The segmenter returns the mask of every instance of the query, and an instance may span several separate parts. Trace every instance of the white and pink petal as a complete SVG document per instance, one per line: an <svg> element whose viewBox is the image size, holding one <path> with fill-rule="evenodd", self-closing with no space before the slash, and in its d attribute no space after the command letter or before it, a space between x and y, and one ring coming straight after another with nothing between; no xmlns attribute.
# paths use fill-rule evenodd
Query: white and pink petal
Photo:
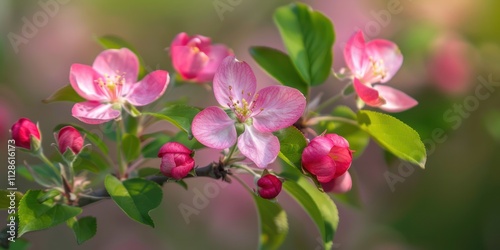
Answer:
<svg viewBox="0 0 500 250"><path fill-rule="evenodd" d="M224 149L230 147L236 143L237 134L234 122L226 113L226 112L218 107L208 107L196 115L193 120L192 127L192 132L194 136L199 142L208 147L218 149Z"/></svg>
<svg viewBox="0 0 500 250"><path fill-rule="evenodd" d="M73 106L72 111L72 115L76 118L85 123L90 124L99 124L104 123L110 121L119 117L122 111L113 109L112 104L103 104L98 102L92 101L85 102L77 103Z"/></svg>
<svg viewBox="0 0 500 250"><path fill-rule="evenodd" d="M109 49L102 52L97 56L94 62L92 67L100 74L105 77L110 77L112 80L122 76L125 80L124 84L130 84L136 82L139 70L139 61L137 57L133 52L126 48L122 48L120 49Z"/></svg>
<svg viewBox="0 0 500 250"><path fill-rule="evenodd" d="M250 66L245 62L237 60L234 56L228 56L222 61L215 74L213 83L214 95L221 106L228 107L234 102L239 101L241 104L242 98L249 102L252 100L256 90L256 78Z"/></svg>
<svg viewBox="0 0 500 250"><path fill-rule="evenodd" d="M264 133L259 131L252 126L245 125L245 130L242 135L238 138L238 147L241 153L253 162L255 163L258 168L266 168L270 163L274 162L278 155L280 148L279 139L271 133Z"/></svg>
<svg viewBox="0 0 500 250"><path fill-rule="evenodd" d="M413 107L419 103L417 101L405 93L401 91L388 86L382 85L378 85L374 87L374 88L385 101L379 108L388 112L399 112L404 111Z"/></svg>
<svg viewBox="0 0 500 250"><path fill-rule="evenodd" d="M143 106L152 103L163 95L168 85L169 81L169 76L168 72L161 70L157 70L152 72L147 75L140 81L131 85L130 84L130 89L128 94L125 98L128 102L135 106Z"/></svg>

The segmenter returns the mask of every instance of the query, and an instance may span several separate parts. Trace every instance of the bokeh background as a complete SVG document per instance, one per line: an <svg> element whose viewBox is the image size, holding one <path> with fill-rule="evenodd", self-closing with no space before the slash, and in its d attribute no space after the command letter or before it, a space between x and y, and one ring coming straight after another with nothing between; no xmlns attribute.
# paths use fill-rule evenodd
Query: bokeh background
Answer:
<svg viewBox="0 0 500 250"><path fill-rule="evenodd" d="M405 58L402 68L390 84L409 93L421 103L417 108L394 115L414 127L425 140L429 155L426 170L416 169L391 188L386 179L388 171L399 176L398 161L387 164L384 152L373 143L352 165L358 179L360 206L356 207L337 202L341 219L335 239L335 249L500 249L500 83L488 92L486 88L476 91L484 79L500 82L500 2L495 0L354 0L350 1L304 0L302 1L321 11L333 21L336 32L334 67L336 71L345 66L341 50L355 29L362 29L369 38L382 38L394 41L399 45ZM0 0L0 140L6 143L10 126L21 116L39 122L45 139L44 146L50 148L52 128L59 123L78 122L70 116L71 103L42 104L41 100L68 82L69 68L72 63L90 64L101 49L94 37L110 34L120 36L135 46L150 69L172 69L166 48L177 33L202 34L231 47L239 59L249 62L258 76L260 86L277 83L257 67L247 51L250 45L264 45L283 49L278 32L272 21L272 14L277 7L292 2L283 0L268 1L260 0L160 0L138 1L112 0L66 0L26 44L19 45L17 54L6 36L10 33L21 34L24 23L44 9L39 5L47 0L32 1ZM187 181L192 189L187 191L175 184L166 184L163 204L151 213L158 227L154 229L132 222L109 200L86 207L84 214L97 216L98 234L82 246L77 246L72 232L64 225L45 231L30 233L25 237L32 243L32 249L256 249L257 227L256 213L250 196L236 183L220 189L220 194L186 224L178 208L179 204L192 205L194 187L201 190L213 180L197 179ZM290 230L282 249L320 249L319 233L309 218L294 201L282 193L278 198L288 212ZM175 100L185 96L190 97L190 104L202 106L215 103L211 91L193 85L184 85L167 93L167 99ZM336 94L344 84L332 76L324 85L312 92L326 97ZM197 153L198 164L202 165L214 159L214 152L204 151ZM229 4L230 10L220 16L213 5L218 2ZM18 178L20 190L37 187ZM37 162L32 158L18 153L19 161ZM432 139L435 133L445 134L441 140ZM348 99L343 103L354 107L354 100ZM159 161L150 161L151 166L159 166ZM489 97L478 99L479 95L488 93ZM1 211L1 219L7 214Z"/></svg>

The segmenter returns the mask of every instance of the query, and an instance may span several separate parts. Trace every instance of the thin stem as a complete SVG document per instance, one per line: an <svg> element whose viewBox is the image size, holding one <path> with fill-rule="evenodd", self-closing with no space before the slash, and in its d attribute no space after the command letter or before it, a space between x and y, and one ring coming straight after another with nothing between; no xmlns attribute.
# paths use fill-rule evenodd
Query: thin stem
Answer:
<svg viewBox="0 0 500 250"><path fill-rule="evenodd" d="M238 181L247 191L253 194L254 192L243 180L236 175L232 175L232 177Z"/></svg>
<svg viewBox="0 0 500 250"><path fill-rule="evenodd" d="M51 167L53 171L57 174L61 174L60 169L57 168L44 154L41 150L40 151L37 155L39 159L40 159L46 164L50 167Z"/></svg>
<svg viewBox="0 0 500 250"><path fill-rule="evenodd" d="M233 156L236 151L237 147L236 143L230 150L230 151L226 157L225 158L223 162L224 162L224 165L227 165L229 162L232 156Z"/></svg>
<svg viewBox="0 0 500 250"><path fill-rule="evenodd" d="M254 176L260 176L260 174L256 173L254 170L249 167L245 165L233 165L235 164L231 165L235 167L235 168L239 168L244 170L250 173Z"/></svg>
<svg viewBox="0 0 500 250"><path fill-rule="evenodd" d="M357 122L357 121L342 117L330 116L321 116L319 117L311 118L307 123L308 126L311 126L316 124L322 121L336 121L348 124L359 127L359 125Z"/></svg>
<svg viewBox="0 0 500 250"><path fill-rule="evenodd" d="M127 170L127 165L123 158L123 155L121 150L122 146L122 140L123 136L125 133L125 129L123 124L123 120L120 118L117 122L117 128L118 126L117 133L117 148L119 173L120 179L122 179L126 178Z"/></svg>
<svg viewBox="0 0 500 250"><path fill-rule="evenodd" d="M140 158L133 164L131 166L127 168L126 174L127 176L133 171L138 168L141 164L145 162L146 160L146 159L142 157Z"/></svg>
<svg viewBox="0 0 500 250"><path fill-rule="evenodd" d="M335 95L328 99L320 105L316 107L315 111L319 113L325 108L334 103L343 97L342 93L338 93L340 94Z"/></svg>

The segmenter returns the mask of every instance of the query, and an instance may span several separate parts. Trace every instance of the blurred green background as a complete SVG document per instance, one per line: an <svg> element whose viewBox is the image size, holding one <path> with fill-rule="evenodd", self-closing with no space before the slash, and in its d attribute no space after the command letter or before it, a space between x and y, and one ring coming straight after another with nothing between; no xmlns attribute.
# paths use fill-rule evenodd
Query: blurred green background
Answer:
<svg viewBox="0 0 500 250"><path fill-rule="evenodd" d="M429 155L426 170L400 171L398 160L387 163L382 150L372 143L361 157L352 162L357 176L362 207L356 208L337 202L341 220L335 240L334 249L500 249L500 31L500 2L493 0L425 0L353 1L313 0L304 2L321 11L333 21L336 31L334 66L336 71L345 66L341 52L349 36L357 29L362 29L369 38L382 38L394 41L399 45L405 58L402 68L390 84L409 93L419 101L419 107L394 115L416 129L427 144ZM150 69L173 70L166 49L177 33L200 34L211 37L214 42L226 44L233 49L237 57L250 63L257 75L259 84L277 84L260 70L248 54L248 46L265 45L283 49L278 32L272 22L272 14L277 7L292 2L283 0L270 1L258 0L160 0L138 1L112 0L65 0L43 25L30 34L30 38L16 50L9 40L9 34L23 35L23 25L45 9L41 6L48 0L32 1L1 0L0 8L0 140L6 142L10 126L21 116L39 122L45 139L44 146L50 148L52 128L59 123L68 122L79 123L70 116L71 105L67 103L42 104L41 100L68 82L69 68L72 63L90 64L101 50L94 37L110 34L120 36L135 46ZM256 213L251 199L240 186L235 184L220 189L220 194L186 224L178 208L179 204L191 204L195 194L174 184L166 184L162 206L151 213L158 227L154 230L131 221L110 200L88 206L83 215L95 215L98 220L98 234L82 246L77 246L71 231L64 225L48 230L25 235L35 249L254 249L257 241ZM320 249L319 233L309 218L292 199L283 194L278 198L289 214L290 231L281 249ZM192 85L185 85L167 93L167 99L174 100L187 95L193 105L215 104L211 91ZM325 85L312 92L327 97L333 95L343 87L332 75ZM212 151L198 153L198 165L211 161ZM189 187L202 189L210 180L188 180ZM214 5L223 3L230 7L223 13L218 13ZM20 190L37 187L19 179ZM392 185L387 182L388 171L400 181ZM19 160L36 161L24 155L18 154ZM484 87L483 79L492 80L490 88ZM344 102L354 108L353 99ZM160 162L149 162L155 167Z"/></svg>

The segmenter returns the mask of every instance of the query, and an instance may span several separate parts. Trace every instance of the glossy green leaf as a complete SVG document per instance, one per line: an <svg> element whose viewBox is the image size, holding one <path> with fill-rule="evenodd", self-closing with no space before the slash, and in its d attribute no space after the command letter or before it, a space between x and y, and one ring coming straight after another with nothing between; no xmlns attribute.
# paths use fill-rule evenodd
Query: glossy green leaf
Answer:
<svg viewBox="0 0 500 250"><path fill-rule="evenodd" d="M294 3L277 9L274 15L274 20L280 32L283 41L290 57L295 67L305 82L313 86L321 84L327 79L331 72L333 56L332 49L335 36L333 26L330 20L321 13L313 10L309 6L299 3Z"/></svg>
<svg viewBox="0 0 500 250"><path fill-rule="evenodd" d="M376 112L363 110L358 113L358 122L361 128L370 134L373 139L383 148L387 150L399 158L418 165L422 168L425 168L426 158L426 149L420 138L419 134L409 126L397 119L389 115Z"/></svg>
<svg viewBox="0 0 500 250"><path fill-rule="evenodd" d="M87 216L89 217L84 217L79 219L73 218L67 221L67 225L71 228L73 229L78 245L80 245L94 236L95 236L97 229L96 218L91 216Z"/></svg>
<svg viewBox="0 0 500 250"><path fill-rule="evenodd" d="M61 186L62 184L61 176L57 173L50 167L44 164L40 164L36 165L32 165L28 166L20 165L17 169L17 173L24 177L28 180L34 181L41 185L45 187L50 187Z"/></svg>
<svg viewBox="0 0 500 250"><path fill-rule="evenodd" d="M86 100L79 95L77 93L70 84L69 84L59 89L50 96L42 101L43 103L47 103L60 102L64 101L76 103L85 101Z"/></svg>
<svg viewBox="0 0 500 250"><path fill-rule="evenodd" d="M130 162L136 159L140 156L141 151L140 144L140 140L134 135L130 134L126 134L123 136L122 143L122 149L123 155L124 155L127 162Z"/></svg>
<svg viewBox="0 0 500 250"><path fill-rule="evenodd" d="M29 190L23 197L20 202L18 211L19 219L19 237L28 232L49 228L60 224L81 213L82 209L78 207L72 207L59 204L55 204L51 199L41 203L37 200L44 195L44 192L40 190Z"/></svg>
<svg viewBox="0 0 500 250"><path fill-rule="evenodd" d="M70 123L66 124L60 124L56 126L53 130L54 133L58 133L58 131L62 128L66 126L71 126L78 130L81 134L85 136L85 138L93 144L90 145L98 147L104 154L108 154L109 150L107 146L103 141L101 137L94 133L80 126L73 124L68 124Z"/></svg>
<svg viewBox="0 0 500 250"><path fill-rule="evenodd" d="M306 97L308 96L309 88L308 84L304 81L295 68L289 56L282 52L278 50L272 48L266 47L250 47L250 53L254 60L270 75L283 85L295 88L302 92Z"/></svg>
<svg viewBox="0 0 500 250"><path fill-rule="evenodd" d="M283 183L283 188L300 204L309 215L320 231L322 241L325 249L331 249L333 245L333 240L338 224L339 220L337 208L334 203L326 193L322 192L303 175L294 168L288 167L284 166L285 172L279 175L287 180Z"/></svg>
<svg viewBox="0 0 500 250"><path fill-rule="evenodd" d="M284 161L290 165L295 167L297 170L301 171L302 167L301 166L301 159L303 150L307 146L307 142L303 134L295 127L292 126L287 128L280 130L274 133L278 138L280 142L280 150L279 157Z"/></svg>
<svg viewBox="0 0 500 250"><path fill-rule="evenodd" d="M15 191L4 190L0 190L0 210L5 210L9 209L11 201L14 201L16 205L13 207L17 208L17 205L21 199L23 195L21 192Z"/></svg>
<svg viewBox="0 0 500 250"><path fill-rule="evenodd" d="M191 125L194 118L200 111L198 108L196 108L184 105L173 105L168 107L167 107L158 113L142 113L145 115L149 115L153 116L158 119L164 120L169 122L180 129L184 131L188 134L188 138L192 139Z"/></svg>
<svg viewBox="0 0 500 250"><path fill-rule="evenodd" d="M258 210L260 234L259 239L259 249L264 250L268 250L277 249L280 247L288 232L288 225L287 216L285 212L278 203L268 200L262 198L252 193Z"/></svg>
<svg viewBox="0 0 500 250"><path fill-rule="evenodd" d="M9 248L5 250L24 250L33 249L31 248L30 248L32 244L28 241L22 238L17 238L16 237L15 242L10 242L9 244ZM0 246L0 249L6 249L4 248Z"/></svg>
<svg viewBox="0 0 500 250"><path fill-rule="evenodd" d="M353 154L354 157L359 157L363 153L366 148L368 144L370 139L370 135L358 126L340 121L336 120L331 121L326 121L320 122L318 131L325 131L328 133L334 133L339 135L345 138L349 143L350 149L354 151ZM349 107L345 106L337 106L331 114L335 117L340 117L348 119L354 122L357 120L357 116Z"/></svg>
<svg viewBox="0 0 500 250"><path fill-rule="evenodd" d="M98 173L111 169L112 167L102 154L94 150L83 150L79 155L79 156L73 164L74 170L76 172L80 171L85 170L95 173Z"/></svg>
<svg viewBox="0 0 500 250"><path fill-rule="evenodd" d="M145 65L143 60L139 55L138 51L129 43L123 39L117 36L111 35L104 35L106 36L97 37L96 39L97 41L103 48L108 49L116 49L127 48L133 52L134 53L135 53L139 60L139 72L138 76L140 80L143 77L147 74L147 72L144 65Z"/></svg>
<svg viewBox="0 0 500 250"><path fill-rule="evenodd" d="M149 215L150 210L154 209L160 205L163 195L161 187L156 183L148 180L137 178L126 180L122 182L112 175L108 175L105 180L105 187L111 197L120 208L132 219L143 224L154 227L154 223L152 219Z"/></svg>
<svg viewBox="0 0 500 250"><path fill-rule="evenodd" d="M137 172L138 177L144 178L147 177L155 175L160 174L160 169L156 168L146 167L142 167L144 168L140 168Z"/></svg>

